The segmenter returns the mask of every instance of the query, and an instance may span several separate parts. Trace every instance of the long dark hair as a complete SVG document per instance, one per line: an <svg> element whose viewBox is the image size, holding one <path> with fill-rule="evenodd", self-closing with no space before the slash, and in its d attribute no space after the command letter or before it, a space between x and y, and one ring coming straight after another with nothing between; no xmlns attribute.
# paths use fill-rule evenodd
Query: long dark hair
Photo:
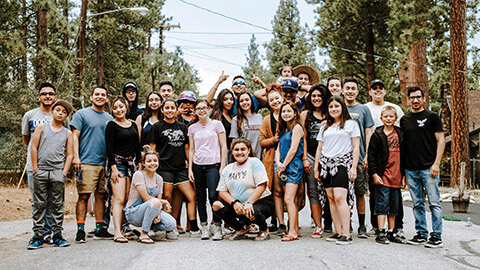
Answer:
<svg viewBox="0 0 480 270"><path fill-rule="evenodd" d="M255 107L253 101L252 95L248 92L244 91L238 95L236 111L237 121L237 129L238 135L241 135L242 133L242 129L243 121L247 121L246 122L248 126L248 120L240 105L240 100L241 96L246 94L247 95L249 96L251 103L250 109L250 113L255 114Z"/></svg>
<svg viewBox="0 0 480 270"><path fill-rule="evenodd" d="M281 136L288 130L291 130L300 122L299 117L299 112L297 107L295 103L290 101L287 101L282 104L280 111L278 119L277 131L280 137ZM292 120L289 123L284 121L282 117L282 111L285 106L290 106L294 112L294 116Z"/></svg>
<svg viewBox="0 0 480 270"><path fill-rule="evenodd" d="M342 130L343 129L346 122L346 121L351 119L351 118L345 103L342 97L341 97L337 95L333 96L328 100L327 105L327 111L329 106L333 101L340 103L342 110L342 112L340 118L340 122L339 126ZM326 126L324 130L324 132L331 126L334 124L335 119L331 116L329 112L328 111L326 118Z"/></svg>
<svg viewBox="0 0 480 270"><path fill-rule="evenodd" d="M178 111L178 104L174 99L168 98L166 99L162 102L162 105L160 105L160 111L158 115L158 119L160 120L164 120L164 116L162 112L163 108L164 106L165 108L165 103L169 102L173 102L177 108Z"/></svg>
<svg viewBox="0 0 480 270"><path fill-rule="evenodd" d="M322 84L314 84L311 88L307 96L306 95L304 110L305 110L309 111L307 112L306 123L310 123L312 120L314 112L316 108L313 104L312 101L312 95L314 91L319 91L322 99L322 103L320 106L320 111L323 116L327 116L327 102L330 98L332 94L328 90L327 86L326 86Z"/></svg>
<svg viewBox="0 0 480 270"><path fill-rule="evenodd" d="M210 117L211 119L220 120L222 119L223 111L224 107L223 103L226 95L230 94L234 99L234 94L228 89L224 89L219 92L217 99L213 107ZM231 117L233 117L233 110L234 106L232 104L232 106L227 112L227 114Z"/></svg>
<svg viewBox="0 0 480 270"><path fill-rule="evenodd" d="M159 93L154 91L152 92L151 92L147 95L147 99L144 112L142 114L142 123L146 122L152 115L153 114L153 110L149 107L149 99L151 95L157 95L160 99L161 108L163 108L162 103L163 105L163 99ZM158 117L160 120L161 116L161 112L159 107L158 112Z"/></svg>
<svg viewBox="0 0 480 270"><path fill-rule="evenodd" d="M230 161L235 162L236 162L233 155L233 150L235 145L240 143L244 143L250 151L249 156L250 157L256 157L256 153L253 148L251 142L246 138L244 137L234 138L231 144L231 156Z"/></svg>
<svg viewBox="0 0 480 270"><path fill-rule="evenodd" d="M204 103L209 107L210 107L209 103L204 99L197 99L195 103L194 104L194 110L197 106L197 105L203 102ZM195 114L195 118L187 125L189 126L193 125L193 124L198 122L199 120L199 119L196 113Z"/></svg>

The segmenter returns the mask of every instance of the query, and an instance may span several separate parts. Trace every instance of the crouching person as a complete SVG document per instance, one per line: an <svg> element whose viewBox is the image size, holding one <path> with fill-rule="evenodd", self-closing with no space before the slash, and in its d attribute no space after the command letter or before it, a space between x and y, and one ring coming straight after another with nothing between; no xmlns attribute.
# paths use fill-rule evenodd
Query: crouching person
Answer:
<svg viewBox="0 0 480 270"><path fill-rule="evenodd" d="M64 204L65 178L71 165L73 158L73 137L72 133L62 125L74 108L67 102L59 99L52 107L52 122L41 124L36 128L32 138L31 154L33 173L33 225L34 237L29 241L28 249L37 249L43 247L43 230L47 205L51 208L52 217L53 243L57 246L65 247L71 245L62 236L64 213Z"/></svg>
<svg viewBox="0 0 480 270"><path fill-rule="evenodd" d="M142 160L143 170L135 172L132 178L129 196L125 209L125 215L127 220L131 225L141 227L142 229L139 241L145 244L153 244L154 242L149 236L148 232L153 231L152 237L157 236L156 232L165 231L169 232L176 228L176 220L168 213L172 210L168 201L162 199L163 181L162 177L155 173L159 165L158 160L158 153L154 151L151 147L147 145L143 147ZM126 239L117 239L114 241L124 243Z"/></svg>
<svg viewBox="0 0 480 270"><path fill-rule="evenodd" d="M268 179L265 167L261 161L255 157L256 155L249 140L245 138L238 138L233 140L232 145L232 159L234 162L226 166L221 175L217 189L221 201L215 201L212 207L216 215L222 219L233 228L236 232L228 239L233 240L245 239L247 234L251 228L253 222L259 226L259 231L255 240L259 241L268 239L268 229L266 219L271 216L274 210L274 203L270 192L267 187Z"/></svg>

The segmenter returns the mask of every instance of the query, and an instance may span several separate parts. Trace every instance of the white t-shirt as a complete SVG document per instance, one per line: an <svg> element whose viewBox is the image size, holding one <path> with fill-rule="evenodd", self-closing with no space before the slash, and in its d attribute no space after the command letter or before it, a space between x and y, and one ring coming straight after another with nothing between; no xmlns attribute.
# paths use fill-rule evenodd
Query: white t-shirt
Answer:
<svg viewBox="0 0 480 270"><path fill-rule="evenodd" d="M391 106L395 108L397 112L397 119L395 123L396 126L400 127L400 119L404 114L402 110L398 105L385 101L383 105L376 105L372 103L374 102L369 102L365 104L369 109L371 113L372 117L374 121L374 128L376 128L383 125L383 123L380 118L381 114L383 108L387 106Z"/></svg>
<svg viewBox="0 0 480 270"><path fill-rule="evenodd" d="M267 175L265 167L261 161L257 158L249 157L245 163L239 166L234 162L225 167L222 173L217 187L217 191L228 191L234 199L238 199L241 203L245 203L258 185L269 181ZM269 196L271 193L267 187L259 199Z"/></svg>
<svg viewBox="0 0 480 270"><path fill-rule="evenodd" d="M360 137L360 130L356 121L352 120L347 120L343 129L341 129L337 126L338 127L329 127L326 131L324 126L322 126L319 132L317 137L317 141L323 141L322 154L327 157L332 157L341 156L350 152L353 151L351 139L356 137Z"/></svg>

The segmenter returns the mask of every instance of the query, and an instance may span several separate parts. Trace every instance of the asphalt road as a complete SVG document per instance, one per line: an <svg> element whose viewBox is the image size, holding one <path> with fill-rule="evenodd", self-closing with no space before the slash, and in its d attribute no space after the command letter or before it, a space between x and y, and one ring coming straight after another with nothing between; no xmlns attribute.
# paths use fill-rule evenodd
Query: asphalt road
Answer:
<svg viewBox="0 0 480 270"><path fill-rule="evenodd" d="M463 220L461 221L466 221L469 216L470 218L472 223L478 225L480 225L480 204L469 204L468 212L467 213L463 213L453 212L453 207L451 202L443 202L441 203L442 207L442 216L447 217L453 217ZM404 202L404 205L410 207L414 206L412 202ZM428 207L428 201L426 204L426 208L429 213L430 209Z"/></svg>

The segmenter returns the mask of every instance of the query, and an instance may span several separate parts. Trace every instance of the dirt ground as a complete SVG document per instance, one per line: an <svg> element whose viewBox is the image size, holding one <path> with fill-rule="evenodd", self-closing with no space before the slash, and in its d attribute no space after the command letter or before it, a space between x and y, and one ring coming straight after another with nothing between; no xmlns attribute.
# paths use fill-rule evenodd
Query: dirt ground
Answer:
<svg viewBox="0 0 480 270"><path fill-rule="evenodd" d="M0 222L7 221L28 219L32 218L31 206L32 202L30 193L27 185L22 185L17 191L16 186L0 186ZM66 185L65 196L65 218L74 218L75 206L77 199L77 193L75 185L70 183Z"/></svg>

